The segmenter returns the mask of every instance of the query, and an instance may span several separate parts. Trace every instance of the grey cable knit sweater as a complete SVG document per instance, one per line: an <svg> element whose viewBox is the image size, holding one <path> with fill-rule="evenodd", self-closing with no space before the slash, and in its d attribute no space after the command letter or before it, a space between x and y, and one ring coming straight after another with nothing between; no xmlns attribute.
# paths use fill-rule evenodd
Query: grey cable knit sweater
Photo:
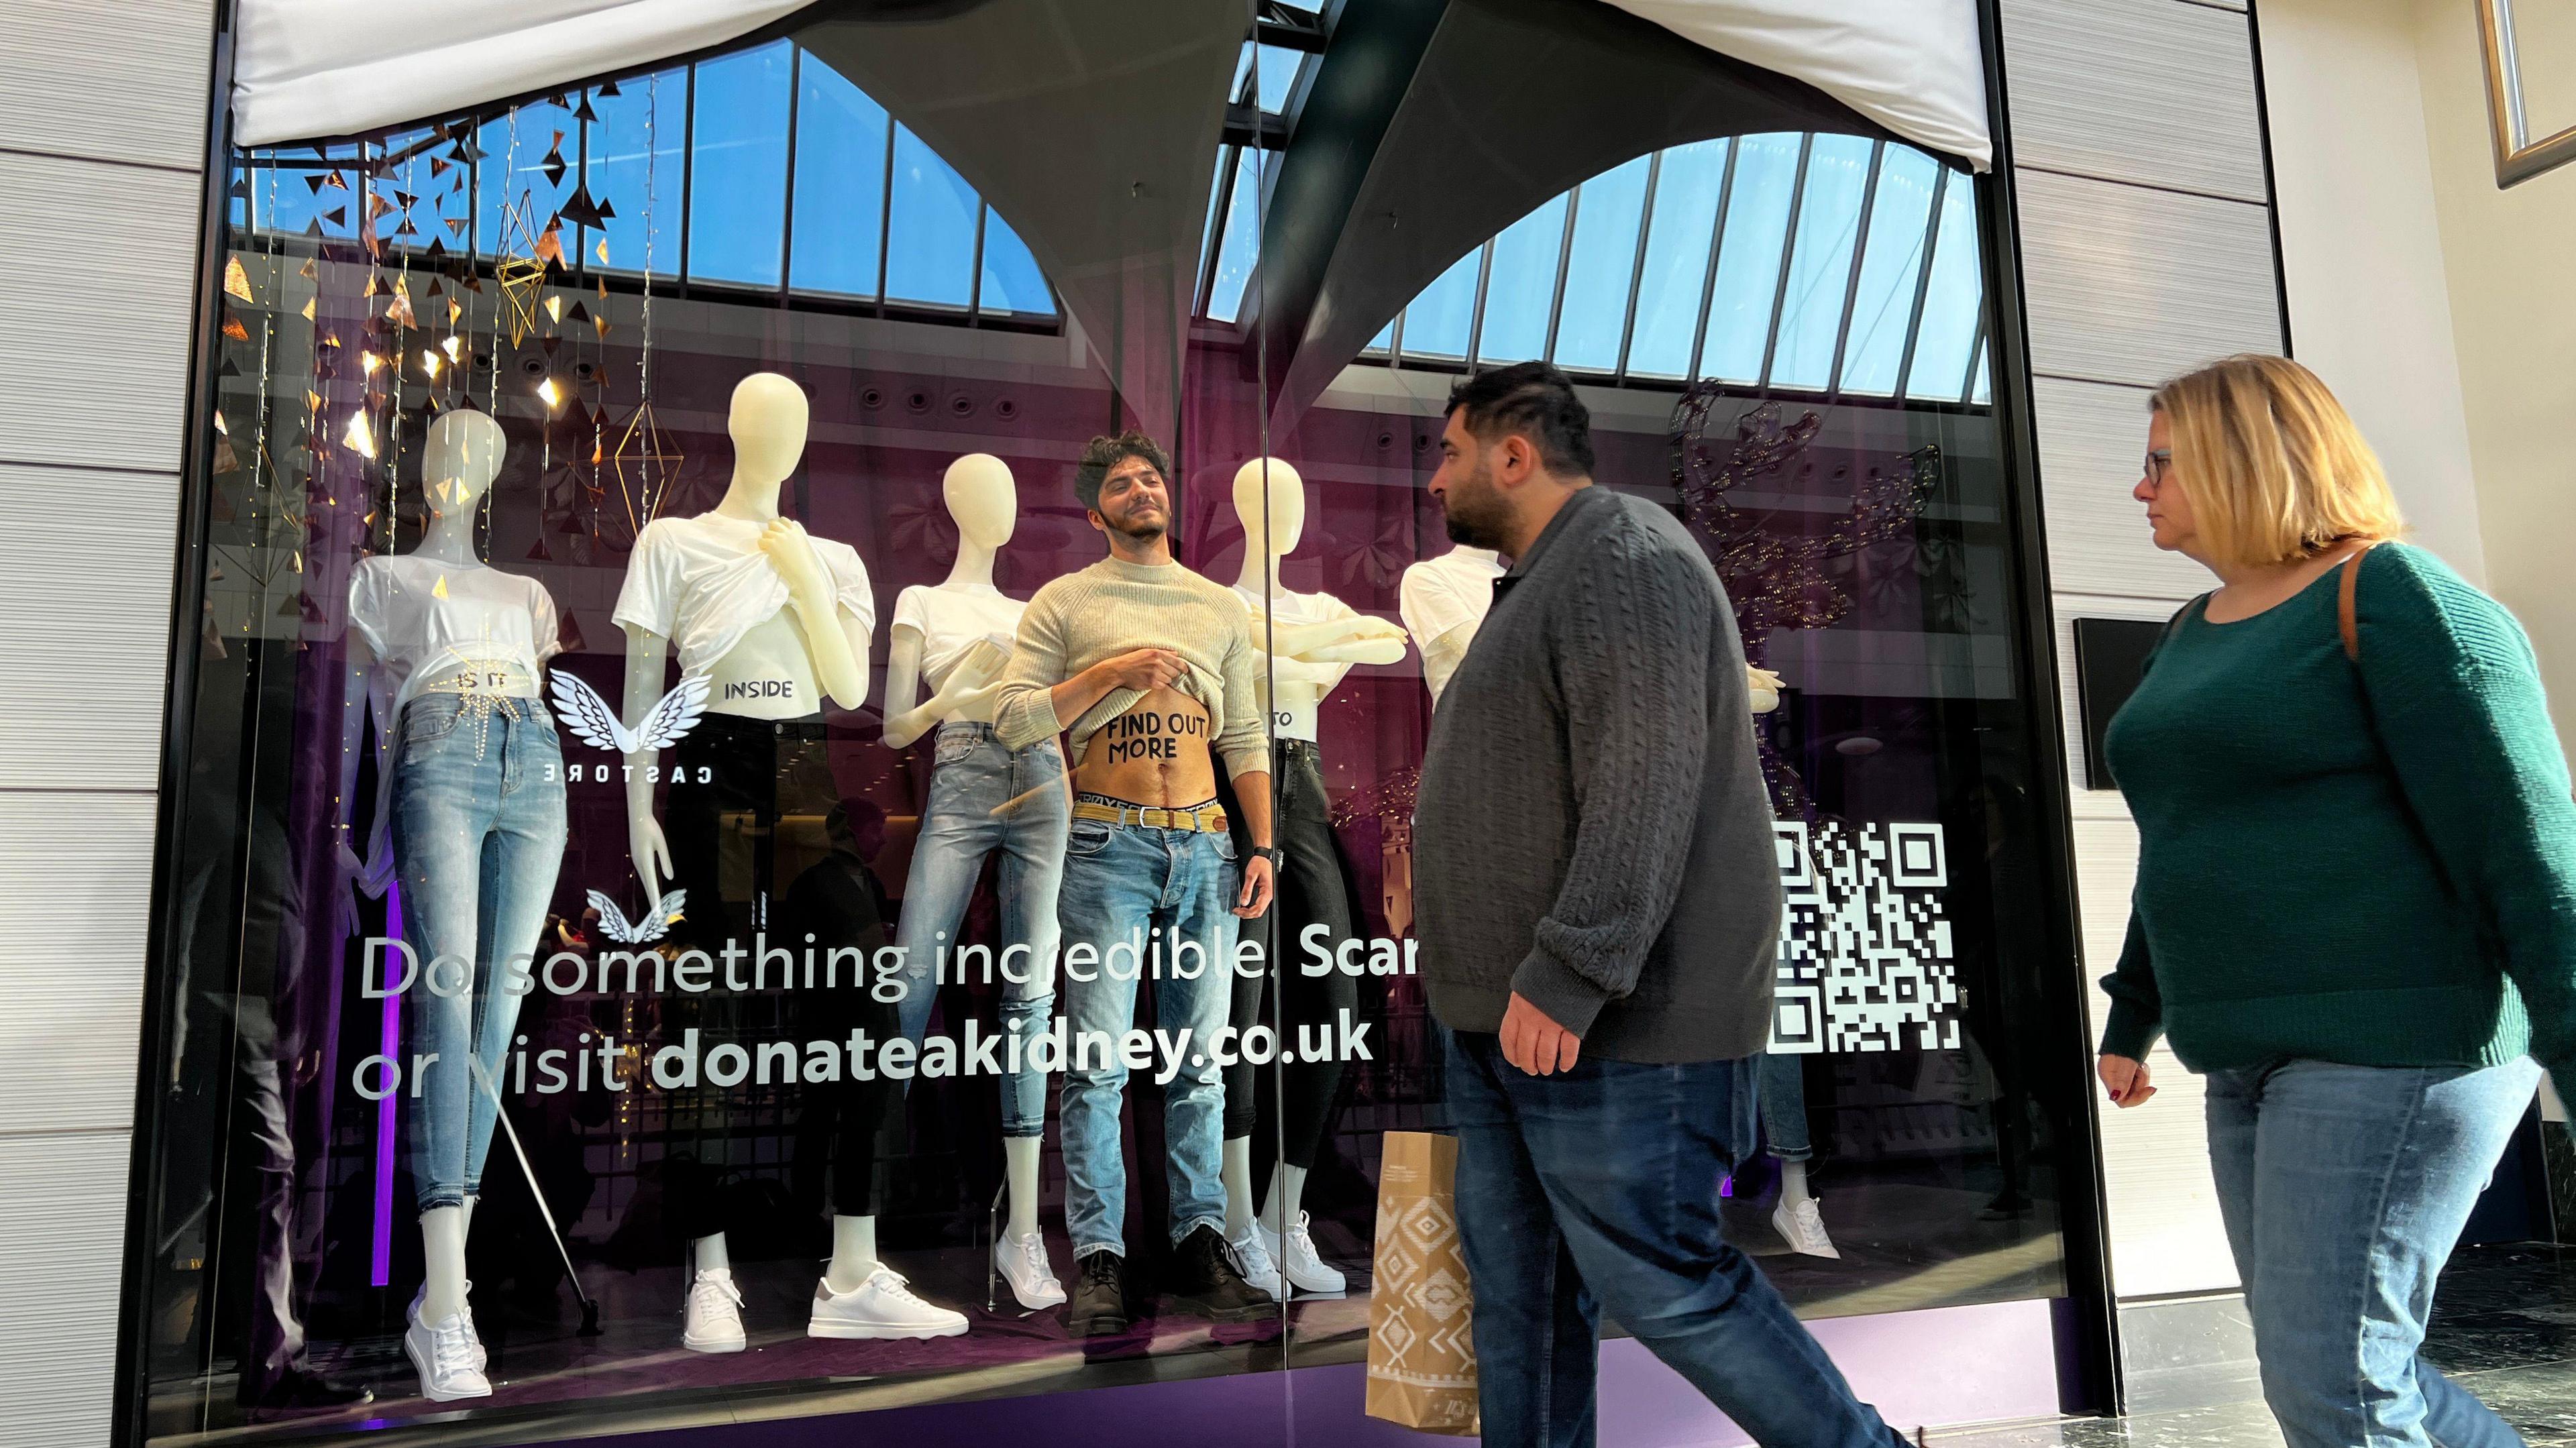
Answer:
<svg viewBox="0 0 2576 1448"><path fill-rule="evenodd" d="M1652 504L1597 486L1576 491L1509 575L1434 713L1415 813L1415 904L1422 965L1433 1012L1453 1030L1494 1032L1515 991L1584 1040L1585 1053L1638 1064L1730 1059L1761 1051L1768 1039L1780 901L1770 805L1757 761L1742 644L1720 584L1704 553L1677 520Z"/></svg>

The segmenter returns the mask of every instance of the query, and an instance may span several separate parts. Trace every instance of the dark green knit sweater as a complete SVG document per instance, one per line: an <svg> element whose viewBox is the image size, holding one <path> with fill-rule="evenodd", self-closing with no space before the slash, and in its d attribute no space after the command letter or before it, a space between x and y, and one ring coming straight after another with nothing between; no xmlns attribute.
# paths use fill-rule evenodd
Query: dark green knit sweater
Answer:
<svg viewBox="0 0 2576 1448"><path fill-rule="evenodd" d="M2141 1058L2162 1031L2186 1066L2201 1072L2296 1057L2367 1066L2492 1065L2532 1054L2572 1085L2576 1063L2576 807L2529 643L2512 616L2423 550L2391 543L2366 554L2357 582L2358 666L2342 652L2333 571L2277 607L2238 623L2210 624L2199 601L2184 608L2106 736L2107 756L2140 830L2141 856L2126 947L2105 988L2114 1000L2101 1049Z"/></svg>

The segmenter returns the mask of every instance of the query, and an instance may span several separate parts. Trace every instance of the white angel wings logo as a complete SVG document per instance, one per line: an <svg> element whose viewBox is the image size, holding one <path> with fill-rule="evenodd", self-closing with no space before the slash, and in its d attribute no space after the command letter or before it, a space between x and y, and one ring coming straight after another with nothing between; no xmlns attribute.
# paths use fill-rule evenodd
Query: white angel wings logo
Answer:
<svg viewBox="0 0 2576 1448"><path fill-rule="evenodd" d="M630 921L617 904L601 891L594 889L587 892L588 903L599 912L601 932L613 942L628 945L644 944L660 939L681 916L686 890L673 890L662 894L640 918Z"/></svg>
<svg viewBox="0 0 2576 1448"><path fill-rule="evenodd" d="M624 755L662 750L690 732L699 721L710 695L711 679L704 675L688 675L649 710L635 728L630 731L601 695L581 678L558 669L552 671L555 711L565 727L585 743Z"/></svg>

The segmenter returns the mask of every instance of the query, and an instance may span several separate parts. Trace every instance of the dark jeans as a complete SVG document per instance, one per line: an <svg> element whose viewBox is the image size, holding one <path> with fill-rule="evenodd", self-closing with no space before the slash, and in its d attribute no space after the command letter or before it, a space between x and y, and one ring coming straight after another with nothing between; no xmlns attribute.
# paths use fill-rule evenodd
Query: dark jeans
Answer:
<svg viewBox="0 0 2576 1448"><path fill-rule="evenodd" d="M1451 1033L1446 1072L1447 1103L1459 1141L1455 1199L1474 1298L1473 1331L1485 1444L1585 1448L1594 1443L1599 1316L1605 1310L1766 1448L1903 1448L1903 1440L1868 1406L1857 1401L1841 1374L1755 1265L1721 1238L1718 1184L1750 1142L1749 1060L1643 1066L1584 1056L1572 1071L1542 1079L1510 1066L1492 1033Z"/></svg>
<svg viewBox="0 0 2576 1448"><path fill-rule="evenodd" d="M1335 843L1316 745L1303 740L1280 739L1273 742L1274 839L1281 852L1276 903L1268 915L1243 927L1263 931L1280 997L1281 1014L1274 1022L1284 1054L1297 1044L1299 1027L1335 1030L1340 1012L1358 1013L1358 978L1337 969L1319 977L1304 972L1312 957L1303 940L1312 925L1325 926L1322 948L1329 952L1354 935L1347 873ZM1337 1058L1315 1061L1297 1060L1279 1067L1280 1150L1286 1164L1311 1169L1333 1124L1345 1064ZM1225 1136L1229 1141L1255 1136L1262 1118L1257 1091L1260 1068L1239 1060L1225 1070ZM1229 1022L1239 1034L1260 1020L1272 977L1235 975ZM1230 808L1240 858L1249 847L1240 809ZM1263 1139L1256 1150L1272 1150L1272 1139Z"/></svg>
<svg viewBox="0 0 2576 1448"><path fill-rule="evenodd" d="M669 788L666 819L676 887L688 891L674 943L718 953L728 939L752 953L758 936L803 958L809 934L818 970L834 947L861 947L871 962L887 938L875 883L857 848L829 763L821 720L765 721L709 713L673 749L680 776ZM760 1084L756 1075L730 1088L708 1082L702 1065L701 1086L668 1093L673 1128L664 1208L670 1231L686 1240L731 1230L775 1231L775 1222L738 1220L734 1176L774 1158L775 1120L792 1121L795 1137L828 1153L833 1215L874 1216L878 1206L876 1142L903 1084L883 1077L818 1084ZM846 1040L854 1028L881 1043L900 1034L898 1006L873 999L868 982L842 970L837 987L781 989L774 969L764 990L730 991L720 968L709 994L667 996L663 1043L678 1044L689 1026L702 1030L701 1055L725 1042L741 1045L757 1061L762 1041ZM781 844L794 848L800 836L809 849L781 859ZM823 849L810 850L817 822Z"/></svg>

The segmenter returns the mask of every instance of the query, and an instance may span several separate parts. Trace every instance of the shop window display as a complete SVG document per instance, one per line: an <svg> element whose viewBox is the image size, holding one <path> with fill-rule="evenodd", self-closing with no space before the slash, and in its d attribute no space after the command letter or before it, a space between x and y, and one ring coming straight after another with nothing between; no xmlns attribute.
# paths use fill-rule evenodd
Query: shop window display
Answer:
<svg viewBox="0 0 2576 1448"><path fill-rule="evenodd" d="M1365 1350L1381 1134L1441 1127L1438 1042L1411 967L1411 803L1428 719L1510 560L1451 544L1426 493L1447 383L1468 368L1544 355L1572 371L1594 408L1603 483L1670 506L1710 548L1774 707L1758 719L1789 907L1763 1104L1766 1140L1730 1181L1729 1221L1807 1312L1854 1313L2063 1293L2052 1110L2029 1064L2041 1019L2042 803L2030 775L2010 489L1989 408L1969 181L1891 140L1775 129L1642 144L1425 263L1339 345L1285 330L1270 247L1300 99L1333 56L1252 45L1249 11L1178 36L1163 63L1208 80L1157 129L1180 194L1088 191L1000 156L994 128L919 105L850 21L383 137L233 157L186 802L166 945L142 1356L147 1436L359 1434L455 1412L531 1418L776 1392L831 1410L1355 1361ZM1106 241L1096 213L1150 202L1151 216Z"/></svg>

